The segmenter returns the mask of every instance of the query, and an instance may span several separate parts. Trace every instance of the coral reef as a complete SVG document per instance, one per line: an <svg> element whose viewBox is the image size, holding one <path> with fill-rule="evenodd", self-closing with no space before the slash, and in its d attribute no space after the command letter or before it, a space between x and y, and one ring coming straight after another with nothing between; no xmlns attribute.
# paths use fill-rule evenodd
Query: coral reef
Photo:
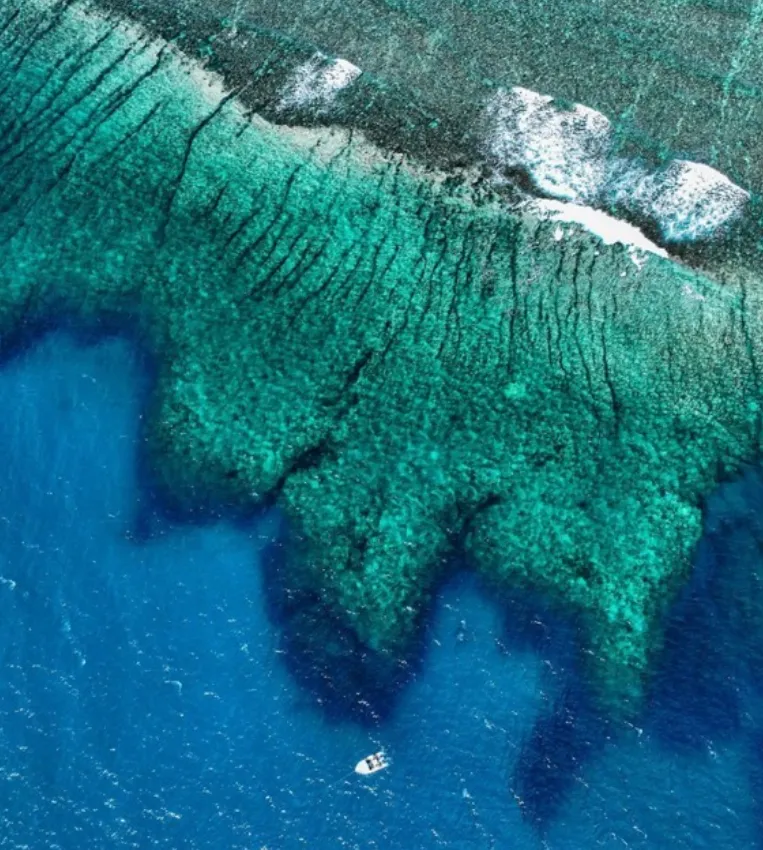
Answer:
<svg viewBox="0 0 763 850"><path fill-rule="evenodd" d="M84 320L112 314L136 319L161 365L147 432L156 473L177 505L276 500L292 521L288 567L296 587L311 589L368 651L391 654L410 641L430 592L452 551L461 551L496 584L526 584L562 600L581 618L581 647L602 698L620 705L639 695L651 655L660 642L660 615L685 576L691 551L701 532L701 502L717 480L760 449L760 297L741 276L722 287L669 260L651 256L638 263L622 245L607 246L576 226L509 212L490 194L424 171L343 131L279 128L250 113L222 81L139 28L76 3L33 0L22 9L0 2L0 243L0 324L4 338L25 323L65 310Z"/></svg>

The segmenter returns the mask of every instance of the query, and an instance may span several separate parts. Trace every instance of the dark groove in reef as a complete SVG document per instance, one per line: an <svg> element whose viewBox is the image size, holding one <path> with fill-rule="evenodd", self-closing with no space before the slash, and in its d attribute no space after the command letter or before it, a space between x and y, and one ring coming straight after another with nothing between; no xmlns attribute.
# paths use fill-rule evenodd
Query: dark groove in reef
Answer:
<svg viewBox="0 0 763 850"><path fill-rule="evenodd" d="M342 387L337 395L327 400L325 404L330 407L336 406L346 396L359 380L364 370L371 361L376 353L374 349L369 348L360 356L354 364L352 369L345 379Z"/></svg>
<svg viewBox="0 0 763 850"><path fill-rule="evenodd" d="M45 20L41 18L38 23L42 25L41 31L31 33L28 43L14 63L11 67L11 73L18 73L27 57L43 38L48 34L53 32L59 24L67 4L63 2L58 4L60 10L52 12L49 23L45 27Z"/></svg>
<svg viewBox="0 0 763 850"><path fill-rule="evenodd" d="M220 261L224 259L233 243L243 234L256 219L259 214L263 211L263 207L255 199L248 214L242 217L239 223L230 233L223 243L221 248L217 256ZM206 215L212 215L219 204L226 189L228 184L226 184L217 194L213 203L209 209Z"/></svg>
<svg viewBox="0 0 763 850"><path fill-rule="evenodd" d="M295 181L299 172L303 166L299 166L291 172L287 179L283 199L269 223L263 228L257 238L243 248L236 257L233 264L233 271L240 269L247 260L269 235L272 227L282 217L285 210ZM274 241L274 247L286 227L290 223L291 217L288 213L281 231ZM239 304L251 296L254 292L250 290L249 294L239 299ZM270 255L267 255L263 262L267 262Z"/></svg>
<svg viewBox="0 0 763 850"><path fill-rule="evenodd" d="M9 27L13 24L16 19L20 14L20 9L16 8L0 27L0 39L4 36Z"/></svg>
<svg viewBox="0 0 763 850"><path fill-rule="evenodd" d="M613 412L615 433L619 432L621 423L620 410L621 412L620 403L611 376L607 348L605 323L607 318L607 312L604 310L603 320L600 325L600 334L603 376L610 396L612 413Z"/></svg>
<svg viewBox="0 0 763 850"><path fill-rule="evenodd" d="M460 294L458 283L462 268L467 261L467 251L474 251L473 237L475 232L474 223L470 221L465 229L452 275L452 292L449 309L446 316L443 337L439 347L437 357L441 357L450 334L451 320L456 324L458 331L456 336L460 339L460 322L458 308L458 302ZM453 350L456 354L458 347L457 343Z"/></svg>
<svg viewBox="0 0 763 850"><path fill-rule="evenodd" d="M115 156L119 151L123 147L134 141L159 113L164 105L163 101L156 101L150 108L137 124L113 146L105 152L101 158L96 161L97 165L102 167L107 161Z"/></svg>
<svg viewBox="0 0 763 850"><path fill-rule="evenodd" d="M424 321L430 317L435 288L434 284L437 279L437 275L447 253L447 241L444 233L438 232L438 238L433 240L440 245L440 250L432 268L426 279L426 298L417 327L417 342L421 339L420 335ZM426 245L428 241L428 233L430 224L435 220L435 214L431 213L426 221L423 238ZM423 267L422 275L418 280L423 281L430 255L426 252L420 256ZM447 223L447 218L444 222L438 218L437 223L443 228ZM419 261L417 259L417 270Z"/></svg>
<svg viewBox="0 0 763 850"><path fill-rule="evenodd" d="M265 499L265 504L274 504L290 478L298 473L308 471L316 468L325 460L332 456L332 445L331 440L327 435L318 443L305 449L292 459L288 467L275 483Z"/></svg>
<svg viewBox="0 0 763 850"><path fill-rule="evenodd" d="M314 291L308 292L290 319L288 327L293 327L297 319L307 305L315 298L329 289L344 263L349 255L356 249L357 245L354 242L344 249L338 261L333 267L320 286Z"/></svg>
<svg viewBox="0 0 763 850"><path fill-rule="evenodd" d="M187 139L177 175L171 182L157 233L157 241L160 246L166 242L166 232L172 216L172 212L179 189L187 172L190 158L195 144L200 134L220 113L224 108L239 92L233 90L222 97L213 110L193 127Z"/></svg>
<svg viewBox="0 0 763 850"><path fill-rule="evenodd" d="M97 91L101 85L127 57L132 51L132 45L120 54L93 79L73 101L54 113L52 118L47 121L40 121L40 132L25 146L21 147L17 153L3 165L7 168L33 149L44 139L45 135L63 119L67 113L81 104L92 94ZM55 100L48 103L44 110L50 109ZM38 116L42 119L44 112Z"/></svg>

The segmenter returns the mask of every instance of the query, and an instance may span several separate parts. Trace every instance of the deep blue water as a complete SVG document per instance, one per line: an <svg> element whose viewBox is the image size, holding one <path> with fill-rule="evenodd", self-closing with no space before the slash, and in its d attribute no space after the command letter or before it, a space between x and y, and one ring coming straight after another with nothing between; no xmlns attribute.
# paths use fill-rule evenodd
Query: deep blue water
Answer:
<svg viewBox="0 0 763 850"><path fill-rule="evenodd" d="M316 694L292 674L300 662L272 614L261 561L278 530L277 516L194 527L153 516L153 504L139 478L140 420L150 372L129 343L114 338L88 345L54 333L0 368L0 770L0 847L29 848L355 848L559 848L734 848L761 848L763 715L757 683L763 670L763 591L759 588L763 545L763 483L754 471L713 497L692 583L674 608L666 650L643 722L619 728L592 713L571 659L571 629L527 598L497 604L466 575L452 580L439 595L414 673L382 721L362 723L324 711ZM381 746L392 756L392 768L367 780L350 774L356 760Z"/></svg>

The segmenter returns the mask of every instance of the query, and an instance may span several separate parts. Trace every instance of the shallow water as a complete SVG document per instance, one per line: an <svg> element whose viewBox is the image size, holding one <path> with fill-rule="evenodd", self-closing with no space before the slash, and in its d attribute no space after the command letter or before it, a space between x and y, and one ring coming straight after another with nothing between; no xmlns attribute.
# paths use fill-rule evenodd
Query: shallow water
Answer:
<svg viewBox="0 0 763 850"><path fill-rule="evenodd" d="M717 534L704 540L694 583L675 610L671 642L650 707L639 726L615 729L587 709L584 689L571 670L568 631L535 602L523 598L499 607L466 576L455 577L439 594L419 665L384 721L364 724L326 715L314 695L290 675L279 624L271 622L258 559L278 527L276 516L199 527L169 524L155 509L139 478L140 417L150 372L129 343L114 338L88 345L56 333L5 364L0 374L2 478L0 497L0 634L4 673L0 685L0 806L4 847L32 847L431 848L752 848L760 845L759 811L754 804L762 779L752 630L728 628L729 611L712 614L712 600L744 583L746 599L754 601L749 578L760 564L753 541L763 489L753 480L712 504L717 517L734 514L732 547L745 556L734 561ZM392 758L390 770L364 780L350 773L356 760L382 745Z"/></svg>

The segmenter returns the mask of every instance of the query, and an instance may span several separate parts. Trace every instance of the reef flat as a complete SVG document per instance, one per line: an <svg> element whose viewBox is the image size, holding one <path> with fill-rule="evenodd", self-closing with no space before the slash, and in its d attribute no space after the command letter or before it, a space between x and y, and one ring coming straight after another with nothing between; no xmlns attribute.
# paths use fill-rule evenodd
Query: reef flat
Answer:
<svg viewBox="0 0 763 850"><path fill-rule="evenodd" d="M620 705L638 696L661 633L661 614L687 573L691 551L700 535L702 502L717 481L760 453L761 316L759 294L744 274L718 284L675 262L602 242L578 227L508 210L495 194L383 152L347 130L294 130L268 123L243 104L239 92L145 29L82 4L35 0L20 7L0 2L0 244L0 324L5 340L24 326L64 312L86 322L114 314L136 322L160 365L147 432L151 461L169 497L188 511L201 504L277 502L292 522L288 567L295 586L312 589L329 615L351 630L367 651L394 656L414 635L429 593L455 550L498 586L527 585L553 595L581 618L581 647L602 698Z"/></svg>

